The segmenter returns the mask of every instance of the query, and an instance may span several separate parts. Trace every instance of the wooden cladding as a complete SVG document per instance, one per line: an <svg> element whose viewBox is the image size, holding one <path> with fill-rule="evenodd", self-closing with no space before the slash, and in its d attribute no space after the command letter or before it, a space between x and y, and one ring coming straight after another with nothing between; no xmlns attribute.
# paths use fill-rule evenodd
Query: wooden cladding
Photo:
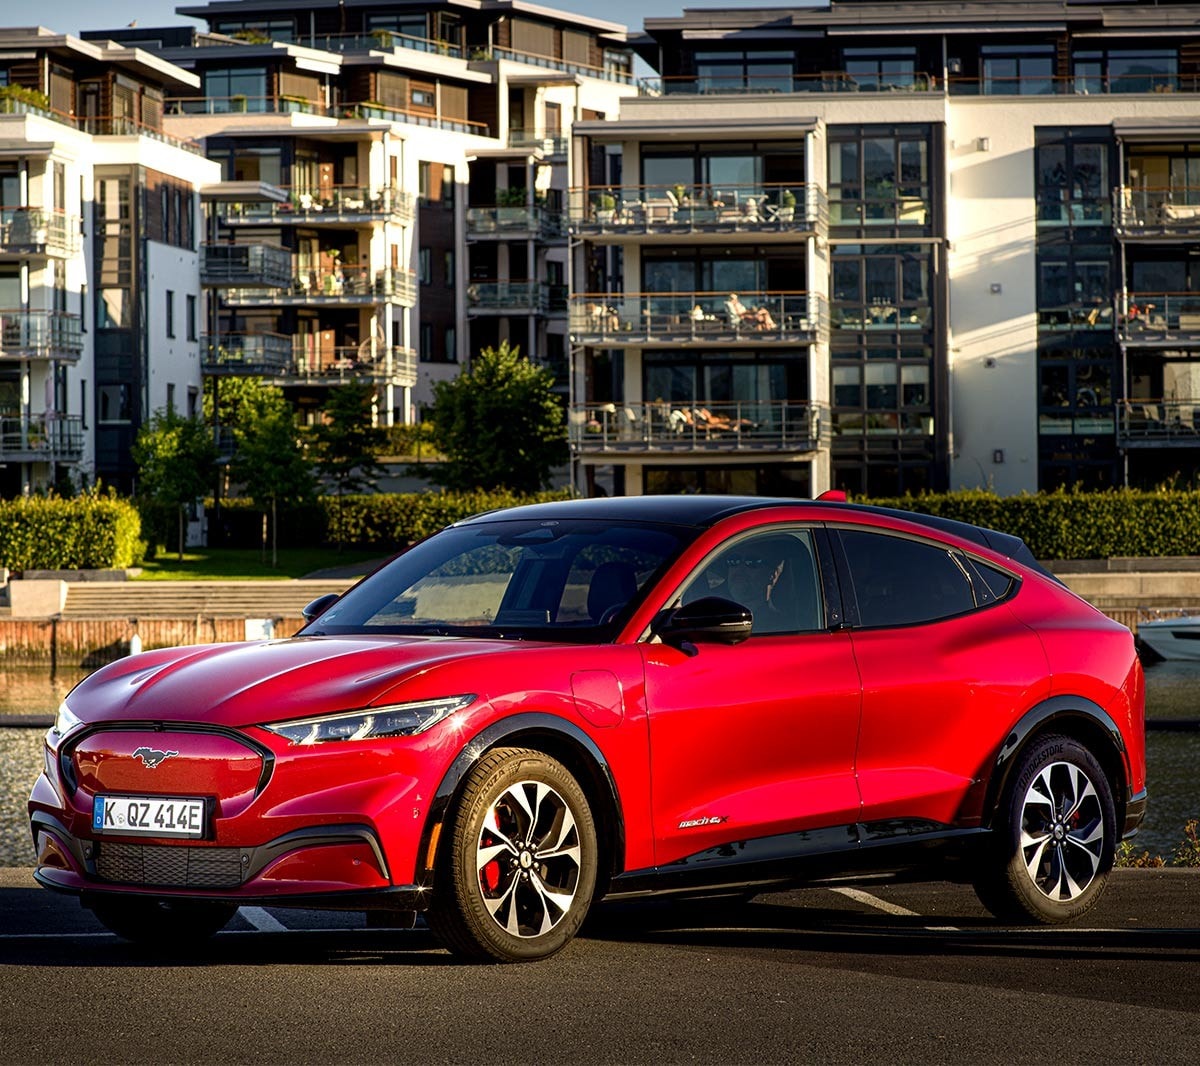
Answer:
<svg viewBox="0 0 1200 1066"><path fill-rule="evenodd" d="M373 98L385 107L401 110L407 110L409 106L409 91L410 81L407 76L388 71L381 71L376 74L376 92Z"/></svg>
<svg viewBox="0 0 1200 1066"><path fill-rule="evenodd" d="M284 70L279 73L279 92L281 96L290 96L313 102L321 102L322 96L320 79L316 76Z"/></svg>
<svg viewBox="0 0 1200 1066"><path fill-rule="evenodd" d="M550 57L555 57L555 30L552 26L523 19L513 18L511 22L512 26L512 47L515 51Z"/></svg>

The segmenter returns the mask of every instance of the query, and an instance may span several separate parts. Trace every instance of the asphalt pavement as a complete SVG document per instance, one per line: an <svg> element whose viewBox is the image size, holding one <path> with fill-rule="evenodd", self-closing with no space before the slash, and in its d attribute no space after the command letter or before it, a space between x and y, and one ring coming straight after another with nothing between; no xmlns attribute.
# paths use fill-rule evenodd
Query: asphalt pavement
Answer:
<svg viewBox="0 0 1200 1066"><path fill-rule="evenodd" d="M750 903L724 901L623 903L601 906L577 940L551 961L521 966L471 966L455 962L424 930L368 930L361 914L246 908L204 948L182 956L136 948L108 934L74 900L33 887L28 870L0 870L0 1060L5 1063L375 1063L379 1062L632 1063L689 1062L1003 1063L1198 1062L1200 1051L1200 870L1117 870L1101 903L1077 927L1005 928L987 916L968 888L943 884L804 890L763 896Z"/></svg>

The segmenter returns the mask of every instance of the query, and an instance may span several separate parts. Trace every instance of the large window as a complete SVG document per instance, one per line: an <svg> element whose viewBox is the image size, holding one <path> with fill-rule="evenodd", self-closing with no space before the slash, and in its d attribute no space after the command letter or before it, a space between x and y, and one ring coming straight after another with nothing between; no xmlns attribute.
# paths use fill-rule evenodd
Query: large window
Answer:
<svg viewBox="0 0 1200 1066"><path fill-rule="evenodd" d="M771 292L797 292L806 290L804 251L746 246L733 249L686 250L681 253L671 248L645 249L642 262L642 292L667 294L690 293L727 294L735 292L743 295Z"/></svg>
<svg viewBox="0 0 1200 1066"><path fill-rule="evenodd" d="M869 334L919 331L927 329L931 323L930 281L932 265L932 252L928 245L854 245L836 245L832 259L831 318L834 330L859 331Z"/></svg>
<svg viewBox="0 0 1200 1066"><path fill-rule="evenodd" d="M1174 49L1111 49L1078 51L1071 57L1075 92L1080 93L1141 93L1170 91L1178 87L1178 55Z"/></svg>
<svg viewBox="0 0 1200 1066"><path fill-rule="evenodd" d="M829 158L829 204L831 225L869 228L926 227L931 220L931 132L929 127L872 128L837 127L830 131Z"/></svg>
<svg viewBox="0 0 1200 1066"><path fill-rule="evenodd" d="M295 41L295 20L291 18L244 18L240 19L218 19L213 22L213 31L219 33L245 40L256 41L262 38L286 42Z"/></svg>
<svg viewBox="0 0 1200 1066"><path fill-rule="evenodd" d="M658 189L671 189L680 200L704 201L714 199L774 197L783 186L798 189L805 181L804 147L802 142L770 142L770 143L671 145L644 145L641 154L641 184Z"/></svg>
<svg viewBox="0 0 1200 1066"><path fill-rule="evenodd" d="M695 54L696 72L695 85L686 85L686 91L710 93L762 92L791 93L793 84L794 54L791 50L748 50L744 51L700 51ZM685 88L678 83L667 80L664 85L669 93L672 87Z"/></svg>
<svg viewBox="0 0 1200 1066"><path fill-rule="evenodd" d="M1110 245L1060 244L1038 248L1038 322L1040 331L1096 331L1112 333L1114 295L1112 254Z"/></svg>
<svg viewBox="0 0 1200 1066"><path fill-rule="evenodd" d="M1054 45L1019 44L1009 45L984 46L981 50L983 77L981 89L984 94L1031 95L1051 94L1055 92L1054 73Z"/></svg>
<svg viewBox="0 0 1200 1066"><path fill-rule="evenodd" d="M268 110L267 72L265 68L228 68L207 70L204 75L204 93L208 100L208 106L213 113L260 112Z"/></svg>
<svg viewBox="0 0 1200 1066"><path fill-rule="evenodd" d="M1039 226L1108 226L1111 220L1111 182L1109 174L1111 147L1109 134L1099 130L1039 129L1037 133L1036 146L1037 219Z"/></svg>
<svg viewBox="0 0 1200 1066"><path fill-rule="evenodd" d="M895 48L847 48L843 50L843 68L859 90L908 89L916 87L916 47L899 47Z"/></svg>
<svg viewBox="0 0 1200 1066"><path fill-rule="evenodd" d="M766 409L789 400L804 400L807 396L807 361L805 357L793 358L783 357L775 353L706 352L702 355L685 351L680 353L666 352L645 352L643 359L643 396L649 401L688 407L715 403L724 404L737 402Z"/></svg>
<svg viewBox="0 0 1200 1066"><path fill-rule="evenodd" d="M860 351L834 350L832 373L833 430L836 437L843 439L906 436L933 437L934 429L931 349L924 347L899 347L876 346Z"/></svg>

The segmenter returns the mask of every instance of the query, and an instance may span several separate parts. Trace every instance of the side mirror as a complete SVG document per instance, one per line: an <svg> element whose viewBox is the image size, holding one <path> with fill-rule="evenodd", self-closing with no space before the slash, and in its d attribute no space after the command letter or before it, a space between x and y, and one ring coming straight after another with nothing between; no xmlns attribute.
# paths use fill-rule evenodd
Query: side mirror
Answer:
<svg viewBox="0 0 1200 1066"><path fill-rule="evenodd" d="M301 612L306 623L310 623L322 614L336 601L340 598L340 594L334 593L329 593L315 599L306 605Z"/></svg>
<svg viewBox="0 0 1200 1066"><path fill-rule="evenodd" d="M677 647L685 642L736 644L746 640L751 634L753 619L751 609L720 597L706 597L680 607L671 612L657 630L658 636L666 643Z"/></svg>

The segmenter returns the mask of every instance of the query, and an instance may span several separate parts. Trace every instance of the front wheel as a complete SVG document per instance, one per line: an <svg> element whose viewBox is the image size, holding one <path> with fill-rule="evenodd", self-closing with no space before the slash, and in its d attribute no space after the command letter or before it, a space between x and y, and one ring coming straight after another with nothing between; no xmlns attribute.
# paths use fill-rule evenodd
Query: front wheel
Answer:
<svg viewBox="0 0 1200 1066"><path fill-rule="evenodd" d="M491 752L470 773L448 827L450 834L437 871L435 897L427 918L433 931L452 952L469 960L511 962L543 959L562 949L576 934L590 906L597 873L597 835L585 793L567 769L555 759L534 750L506 748Z"/></svg>
<svg viewBox="0 0 1200 1066"><path fill-rule="evenodd" d="M109 930L122 938L170 952L174 948L192 946L216 934L232 919L237 910L235 905L201 901L147 899L142 897L114 897L91 900L88 905L100 922Z"/></svg>
<svg viewBox="0 0 1200 1066"><path fill-rule="evenodd" d="M977 873L974 886L981 901L1000 919L1060 925L1081 916L1098 901L1113 865L1116 839L1115 809L1110 782L1095 756L1078 741L1062 736L1048 736L1036 741L1021 757L1003 797L994 830L996 840Z"/></svg>

